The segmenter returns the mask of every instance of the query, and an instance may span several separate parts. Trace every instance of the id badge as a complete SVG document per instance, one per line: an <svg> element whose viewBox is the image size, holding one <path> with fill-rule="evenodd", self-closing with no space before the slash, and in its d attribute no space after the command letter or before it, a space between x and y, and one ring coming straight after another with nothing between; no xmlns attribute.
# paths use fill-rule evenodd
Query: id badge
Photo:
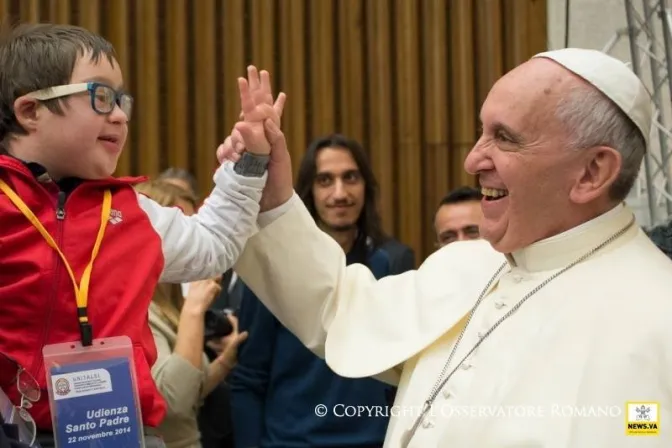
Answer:
<svg viewBox="0 0 672 448"><path fill-rule="evenodd" d="M64 343L45 346L43 352L55 442L57 447L74 447L125 448L144 447L144 440L132 344L128 337L122 336L94 340L91 346L85 347L79 342Z"/></svg>

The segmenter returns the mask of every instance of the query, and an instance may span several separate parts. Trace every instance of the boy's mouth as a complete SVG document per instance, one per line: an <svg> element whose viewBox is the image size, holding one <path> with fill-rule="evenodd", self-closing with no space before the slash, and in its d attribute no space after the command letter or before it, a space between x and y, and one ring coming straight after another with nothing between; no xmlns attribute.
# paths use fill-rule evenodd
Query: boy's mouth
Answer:
<svg viewBox="0 0 672 448"><path fill-rule="evenodd" d="M100 135L99 140L110 142L115 144L119 142L119 138L117 136L113 136L110 135L106 136L101 136Z"/></svg>
<svg viewBox="0 0 672 448"><path fill-rule="evenodd" d="M98 139L102 146L109 152L115 155L119 154L121 152L120 137L115 135L105 135L98 138Z"/></svg>

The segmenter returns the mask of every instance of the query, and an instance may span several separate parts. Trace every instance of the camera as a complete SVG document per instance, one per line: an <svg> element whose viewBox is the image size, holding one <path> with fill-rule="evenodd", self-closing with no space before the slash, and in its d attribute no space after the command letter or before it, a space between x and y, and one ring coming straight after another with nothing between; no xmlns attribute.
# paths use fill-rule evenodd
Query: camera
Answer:
<svg viewBox="0 0 672 448"><path fill-rule="evenodd" d="M208 309L204 316L204 338L206 342L213 339L220 339L231 334L233 330L231 323L227 317L229 313L225 310L218 310Z"/></svg>

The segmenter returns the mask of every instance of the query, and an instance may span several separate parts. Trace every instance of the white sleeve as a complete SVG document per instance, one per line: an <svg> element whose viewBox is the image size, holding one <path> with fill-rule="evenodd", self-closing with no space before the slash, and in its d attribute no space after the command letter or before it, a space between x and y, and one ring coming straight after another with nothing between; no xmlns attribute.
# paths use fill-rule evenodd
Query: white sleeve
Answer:
<svg viewBox="0 0 672 448"><path fill-rule="evenodd" d="M229 162L219 167L214 176L215 188L194 216L185 216L178 208L161 206L144 195L138 195L140 206L146 213L153 227L161 238L165 265L160 281L171 283L184 283L219 276L232 267L240 255L249 237L257 231L257 219L259 211L259 203L267 177L267 172L261 177L247 177L236 174L233 170L233 164Z"/></svg>
<svg viewBox="0 0 672 448"><path fill-rule="evenodd" d="M257 221L260 230L266 227L274 222L281 217L291 209L294 203L301 200L297 193L295 191L288 201L281 205L275 208L259 214Z"/></svg>

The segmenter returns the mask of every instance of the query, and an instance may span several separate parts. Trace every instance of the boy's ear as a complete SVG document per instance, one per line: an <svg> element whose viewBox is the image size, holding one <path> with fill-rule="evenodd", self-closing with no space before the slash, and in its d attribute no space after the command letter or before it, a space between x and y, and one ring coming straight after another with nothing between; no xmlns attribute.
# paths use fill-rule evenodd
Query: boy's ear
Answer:
<svg viewBox="0 0 672 448"><path fill-rule="evenodd" d="M14 112L17 122L27 131L34 130L36 127L40 116L39 111L40 106L39 101L28 96L24 95L16 99L14 103Z"/></svg>

